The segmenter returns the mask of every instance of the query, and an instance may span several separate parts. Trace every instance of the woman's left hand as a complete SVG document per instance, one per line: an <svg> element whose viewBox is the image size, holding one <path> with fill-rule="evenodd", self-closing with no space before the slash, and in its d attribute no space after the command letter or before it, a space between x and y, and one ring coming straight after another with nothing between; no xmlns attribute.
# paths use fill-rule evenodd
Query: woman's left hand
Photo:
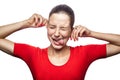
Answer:
<svg viewBox="0 0 120 80"><path fill-rule="evenodd" d="M71 39L75 40L74 41L78 40L78 37L89 37L91 33L91 30L90 30L85 27L81 25L77 25L79 26L75 26L71 34Z"/></svg>

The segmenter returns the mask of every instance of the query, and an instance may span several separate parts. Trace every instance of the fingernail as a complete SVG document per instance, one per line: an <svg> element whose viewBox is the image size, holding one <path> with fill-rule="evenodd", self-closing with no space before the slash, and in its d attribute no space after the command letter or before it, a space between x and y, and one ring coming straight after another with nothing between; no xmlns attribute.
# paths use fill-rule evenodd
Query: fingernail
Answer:
<svg viewBox="0 0 120 80"><path fill-rule="evenodd" d="M38 25L39 27L46 26L44 24L40 24Z"/></svg>
<svg viewBox="0 0 120 80"><path fill-rule="evenodd" d="M75 38L74 41L76 41Z"/></svg>
<svg viewBox="0 0 120 80"><path fill-rule="evenodd" d="M78 42L78 37L77 40Z"/></svg>
<svg viewBox="0 0 120 80"><path fill-rule="evenodd" d="M39 25L42 26L44 26L44 24Z"/></svg>
<svg viewBox="0 0 120 80"><path fill-rule="evenodd" d="M45 26L45 24L41 24L41 26Z"/></svg>

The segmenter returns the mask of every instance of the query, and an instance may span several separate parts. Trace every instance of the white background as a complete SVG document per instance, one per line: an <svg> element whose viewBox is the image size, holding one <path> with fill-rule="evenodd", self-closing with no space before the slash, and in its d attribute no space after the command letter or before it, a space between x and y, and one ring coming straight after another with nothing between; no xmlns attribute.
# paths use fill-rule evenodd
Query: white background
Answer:
<svg viewBox="0 0 120 80"><path fill-rule="evenodd" d="M0 0L0 25L3 25L12 23L24 20L28 18L34 13L38 13L47 18L50 11L55 5L63 3L63 4L67 4L72 7L75 12L76 18L75 26L80 24L83 25L92 30L107 33L113 33L120 34L120 4L119 0ZM86 74L85 80L120 80L120 56L118 53L118 55L104 59L101 59L96 61L91 64ZM32 77L31 73L29 69L25 63L20 59L10 56L0 51L0 80L33 80ZM27 29L19 31L13 34L6 38L15 42L18 42L30 44L36 46L43 47L47 47L49 44L49 42L46 35L46 30L44 26L43 28L31 29ZM79 41L77 42L69 41L68 45L74 46L79 45L92 44L106 43L106 42L98 40L92 39L87 39L79 38Z"/></svg>

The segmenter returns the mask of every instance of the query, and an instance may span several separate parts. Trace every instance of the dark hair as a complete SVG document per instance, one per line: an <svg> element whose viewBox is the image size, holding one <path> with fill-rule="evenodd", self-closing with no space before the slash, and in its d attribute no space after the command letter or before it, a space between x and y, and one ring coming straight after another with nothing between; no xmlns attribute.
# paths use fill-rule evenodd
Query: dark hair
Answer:
<svg viewBox="0 0 120 80"><path fill-rule="evenodd" d="M71 7L68 6L64 4L60 4L60 5L55 6L51 11L49 14L49 18L52 14L57 13L58 13L62 12L66 14L70 17L70 24L71 28L73 28L74 20L75 20L74 17L75 19L74 12Z"/></svg>

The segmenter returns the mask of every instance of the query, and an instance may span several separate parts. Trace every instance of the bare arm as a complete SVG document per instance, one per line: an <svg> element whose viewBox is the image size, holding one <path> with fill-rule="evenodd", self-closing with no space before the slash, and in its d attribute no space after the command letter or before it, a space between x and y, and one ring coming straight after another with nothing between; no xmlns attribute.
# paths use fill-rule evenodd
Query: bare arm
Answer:
<svg viewBox="0 0 120 80"><path fill-rule="evenodd" d="M45 25L47 21L46 20L46 19L41 16L37 14L34 14L33 16L26 20L14 23L2 26L0 26L0 50L1 50L11 55L13 55L14 46L14 42L4 39L11 34L19 30L32 27L40 27Z"/></svg>
<svg viewBox="0 0 120 80"><path fill-rule="evenodd" d="M104 40L110 43L107 44L107 56L110 56L120 53L120 35L116 34L104 33L95 32L91 32L91 36L98 39Z"/></svg>
<svg viewBox="0 0 120 80"><path fill-rule="evenodd" d="M88 29L87 28L80 25L78 26L76 26L73 31L71 35L71 38L75 40L78 40L78 37L91 37L102 40L109 42L106 47L107 49L107 56L111 56L116 54L119 53L120 53L120 35L118 34L103 33L92 31Z"/></svg>

